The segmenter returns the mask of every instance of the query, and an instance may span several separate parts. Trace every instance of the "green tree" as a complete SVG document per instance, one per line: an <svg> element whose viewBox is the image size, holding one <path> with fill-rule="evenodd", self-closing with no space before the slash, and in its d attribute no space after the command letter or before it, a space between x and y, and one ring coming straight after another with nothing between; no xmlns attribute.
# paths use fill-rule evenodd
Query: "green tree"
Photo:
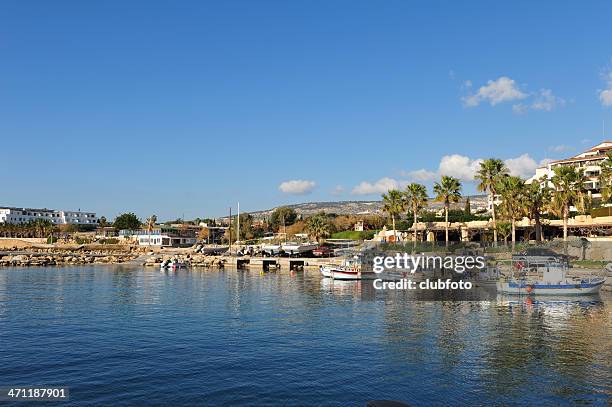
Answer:
<svg viewBox="0 0 612 407"><path fill-rule="evenodd" d="M319 242L323 238L330 236L332 227L326 216L319 214L306 219L306 229L309 235L310 236L315 239Z"/></svg>
<svg viewBox="0 0 612 407"><path fill-rule="evenodd" d="M396 216L398 216L406 210L407 204L405 197L399 190L389 190L387 193L382 195L383 207L383 211L390 215L392 219L393 228L395 241L397 241L397 234L396 230L395 225Z"/></svg>
<svg viewBox="0 0 612 407"><path fill-rule="evenodd" d="M494 235L494 242L497 242L497 236L496 217L495 204L496 188L499 178L506 176L508 174L508 170L503 161L495 158L491 158L480 162L480 168L474 177L480 181L477 187L479 191L488 193L489 198L492 203L492 215Z"/></svg>
<svg viewBox="0 0 612 407"><path fill-rule="evenodd" d="M542 232L541 215L545 208L550 205L551 193L550 189L548 185L548 180L547 176L543 176L539 181L534 181L530 184L526 184L524 190L524 201L525 208L530 218L534 220L535 224L536 241L543 241Z"/></svg>
<svg viewBox="0 0 612 407"><path fill-rule="evenodd" d="M116 217L113 223L114 228L117 230L138 230L141 226L141 222L135 214L131 212L127 212L129 213L124 213Z"/></svg>
<svg viewBox="0 0 612 407"><path fill-rule="evenodd" d="M501 223L497 224L497 229L498 231L501 235L504 241L504 244L507 245L507 240L509 236L512 232L512 227L511 223L507 222L499 222Z"/></svg>
<svg viewBox="0 0 612 407"><path fill-rule="evenodd" d="M602 201L605 203L612 203L612 152L607 152L607 158L601 163L600 186L602 197Z"/></svg>
<svg viewBox="0 0 612 407"><path fill-rule="evenodd" d="M511 227L512 245L514 250L516 239L516 221L521 219L525 213L524 192L524 182L521 178L514 176L507 176L499 178L496 188L502 199L500 206L503 216L511 222Z"/></svg>
<svg viewBox="0 0 612 407"><path fill-rule="evenodd" d="M271 215L270 220L271 227L276 231L280 230L281 227L285 227L293 224L297 219L297 214L294 209L287 207L279 207L274 210Z"/></svg>
<svg viewBox="0 0 612 407"><path fill-rule="evenodd" d="M563 218L563 239L567 242L567 230L570 206L576 203L579 199L584 190L584 186L585 178L583 169L579 169L572 166L558 166L553 169L554 174L551 180L554 187L552 195L551 209Z"/></svg>
<svg viewBox="0 0 612 407"><path fill-rule="evenodd" d="M416 183L410 183L406 188L405 193L406 200L412 211L413 215L413 226L412 224L414 230L413 239L414 244L416 245L417 235L416 224L417 226L417 217L420 210L427 206L428 199L426 186Z"/></svg>
<svg viewBox="0 0 612 407"><path fill-rule="evenodd" d="M263 233L259 233L254 227L254 219L252 215L248 213L241 213L239 217L240 231L240 241L251 240ZM238 231L238 216L234 217L233 216L232 227L233 230Z"/></svg>
<svg viewBox="0 0 612 407"><path fill-rule="evenodd" d="M457 203L461 197L461 184L459 179L449 176L442 175L440 183L436 182L434 185L434 192L436 195L435 200L444 204L445 214L445 239L446 245L448 248L449 238L449 228L448 215L451 203Z"/></svg>
<svg viewBox="0 0 612 407"><path fill-rule="evenodd" d="M465 215L469 217L469 216L473 215L471 213L471 204L469 196L466 199L465 203L464 210Z"/></svg>
<svg viewBox="0 0 612 407"><path fill-rule="evenodd" d="M101 216L98 221L100 228L104 228L108 226L108 222L106 218L107 217Z"/></svg>
<svg viewBox="0 0 612 407"><path fill-rule="evenodd" d="M52 231L54 227L53 223L49 220L45 219L36 219L30 226L34 233L38 237L47 237Z"/></svg>

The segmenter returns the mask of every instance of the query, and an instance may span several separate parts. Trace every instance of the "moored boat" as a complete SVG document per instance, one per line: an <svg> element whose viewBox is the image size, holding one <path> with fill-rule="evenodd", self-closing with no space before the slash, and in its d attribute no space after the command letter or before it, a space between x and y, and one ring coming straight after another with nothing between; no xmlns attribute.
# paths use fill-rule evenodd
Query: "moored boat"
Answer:
<svg viewBox="0 0 612 407"><path fill-rule="evenodd" d="M325 277L340 280L373 280L377 278L377 275L373 271L363 270L361 262L359 258L356 256L352 258L344 259L340 266L321 266L320 268L321 274Z"/></svg>
<svg viewBox="0 0 612 407"><path fill-rule="evenodd" d="M278 255L282 253L281 246L280 244L266 244L261 246L261 251L264 256L271 256Z"/></svg>
<svg viewBox="0 0 612 407"><path fill-rule="evenodd" d="M318 247L318 243L301 243L288 242L281 244L281 250L290 256L295 255L299 255L311 252Z"/></svg>
<svg viewBox="0 0 612 407"><path fill-rule="evenodd" d="M160 270L174 270L186 268L188 264L184 262L181 262L176 259L169 259L171 260L166 260L162 262L160 266Z"/></svg>
<svg viewBox="0 0 612 407"><path fill-rule="evenodd" d="M537 268L535 277L527 272L520 272L523 268L530 269L524 264L514 267L512 276L505 280L500 280L497 284L497 291L503 293L517 295L580 295L597 294L605 282L605 278L601 277L573 278L567 277L567 265L562 263L552 262ZM518 277L515 277L514 270L519 269Z"/></svg>

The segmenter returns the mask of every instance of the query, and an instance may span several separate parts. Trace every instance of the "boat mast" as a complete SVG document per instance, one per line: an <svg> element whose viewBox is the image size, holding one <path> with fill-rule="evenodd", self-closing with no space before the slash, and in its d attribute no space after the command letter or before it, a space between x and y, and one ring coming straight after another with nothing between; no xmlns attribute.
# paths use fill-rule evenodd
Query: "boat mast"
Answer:
<svg viewBox="0 0 612 407"><path fill-rule="evenodd" d="M240 205L238 201L237 206L237 243L240 239Z"/></svg>
<svg viewBox="0 0 612 407"><path fill-rule="evenodd" d="M229 252L231 256L232 237L231 222L232 219L231 208L231 207L229 209Z"/></svg>

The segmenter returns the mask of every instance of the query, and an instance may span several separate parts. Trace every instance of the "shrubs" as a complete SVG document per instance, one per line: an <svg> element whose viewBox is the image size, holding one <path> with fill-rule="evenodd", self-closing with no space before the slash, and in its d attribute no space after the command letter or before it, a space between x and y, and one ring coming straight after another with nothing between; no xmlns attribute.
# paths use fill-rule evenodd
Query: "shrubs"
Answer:
<svg viewBox="0 0 612 407"><path fill-rule="evenodd" d="M105 238L98 240L98 243L103 244L117 244L119 243L119 239L115 238Z"/></svg>
<svg viewBox="0 0 612 407"><path fill-rule="evenodd" d="M373 238L376 232L372 230L364 231L354 231L350 230L348 231L344 231L335 233L331 235L331 238L336 239L341 239L362 240L368 240Z"/></svg>

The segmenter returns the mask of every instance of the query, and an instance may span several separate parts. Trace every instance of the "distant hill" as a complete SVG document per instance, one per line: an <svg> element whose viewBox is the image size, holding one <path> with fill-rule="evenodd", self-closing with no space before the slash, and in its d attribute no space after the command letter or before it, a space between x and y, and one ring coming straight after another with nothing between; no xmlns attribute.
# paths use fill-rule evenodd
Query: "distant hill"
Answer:
<svg viewBox="0 0 612 407"><path fill-rule="evenodd" d="M336 201L334 202L313 202L285 205L284 206L294 209L297 213L307 216L321 212L330 213L334 213L339 215L378 214L382 213L382 201ZM486 208L487 203L487 199L486 195L469 195L472 211L481 208ZM267 210L249 212L254 218L261 218L269 216L276 208L272 208ZM442 203L430 200L428 206L428 210L437 210L442 208ZM465 196L459 203L452 206L458 208L463 208L465 204Z"/></svg>

